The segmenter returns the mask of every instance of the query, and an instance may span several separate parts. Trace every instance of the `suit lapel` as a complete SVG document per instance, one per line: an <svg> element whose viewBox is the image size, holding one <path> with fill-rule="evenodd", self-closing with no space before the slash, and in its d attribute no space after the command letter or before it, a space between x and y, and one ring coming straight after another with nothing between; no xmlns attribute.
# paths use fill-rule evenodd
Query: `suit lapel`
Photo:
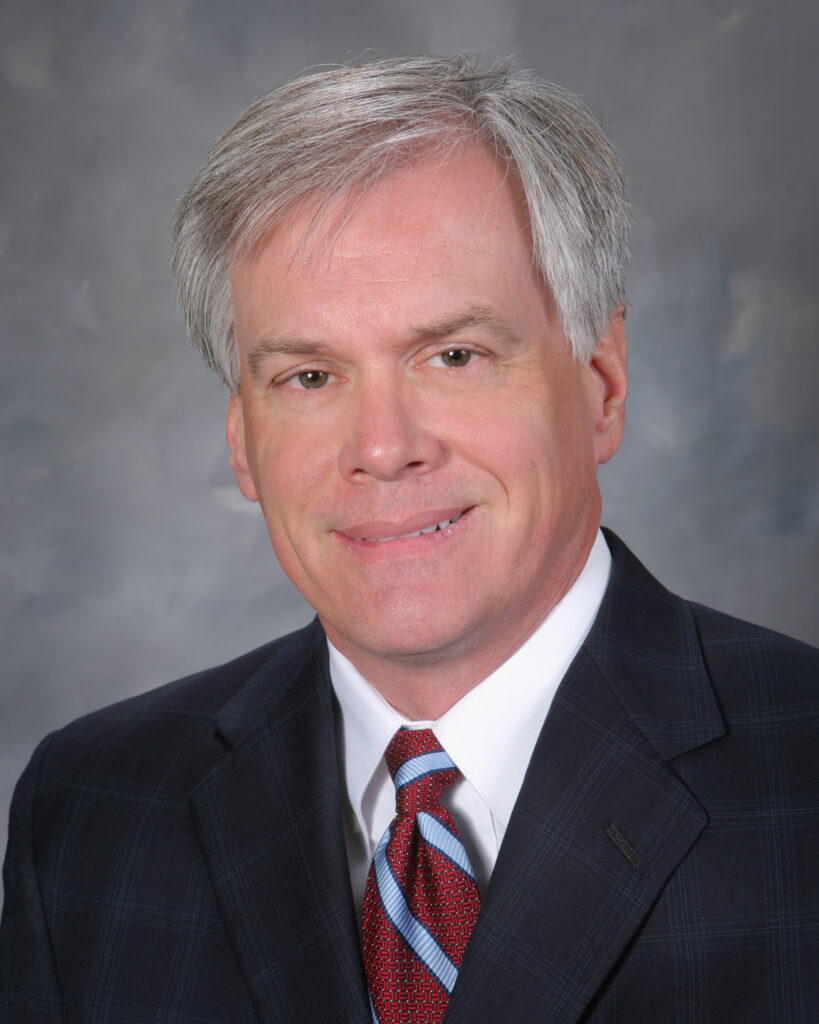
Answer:
<svg viewBox="0 0 819 1024"><path fill-rule="evenodd" d="M319 628L305 631L307 643L298 651L289 650L270 660L221 712L218 730L231 751L191 796L191 810L211 883L260 1021L364 1022L368 1016L357 928L353 908L341 818L331 690L326 669L326 649Z"/></svg>
<svg viewBox="0 0 819 1024"><path fill-rule="evenodd" d="M725 729L705 670L690 609L659 586L612 536L608 539L615 558L609 587L594 628L556 694L519 795L446 1016L447 1024L487 1024L513 1016L515 1023L574 1024L586 1010L635 935L665 885L707 824L707 814L677 774L686 751L721 736Z"/></svg>

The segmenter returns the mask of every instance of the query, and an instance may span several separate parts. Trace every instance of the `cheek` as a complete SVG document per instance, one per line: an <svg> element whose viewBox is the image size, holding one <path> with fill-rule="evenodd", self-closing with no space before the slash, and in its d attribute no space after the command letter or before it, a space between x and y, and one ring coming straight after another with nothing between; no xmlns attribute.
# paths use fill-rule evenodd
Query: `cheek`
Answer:
<svg viewBox="0 0 819 1024"><path fill-rule="evenodd" d="M253 447L251 469L265 517L272 531L274 521L286 522L301 518L305 510L322 490L322 485L329 475L328 466L333 460L326 443L321 445L304 431L289 430L278 425L267 428Z"/></svg>
<svg viewBox="0 0 819 1024"><path fill-rule="evenodd" d="M519 401L501 417L495 414L476 435L474 450L478 459L499 481L506 491L511 505L521 513L531 515L540 521L548 520L558 508L586 491L595 474L592 432L584 418L582 405L574 404L563 396L551 396L552 401L544 401L542 393L535 402Z"/></svg>
<svg viewBox="0 0 819 1024"><path fill-rule="evenodd" d="M551 461L560 448L560 426L542 393L530 393L518 388L508 394L491 396L494 400L484 406L483 414L472 414L471 442L475 453L485 453L487 462L495 465L514 475L540 474L546 463Z"/></svg>
<svg viewBox="0 0 819 1024"><path fill-rule="evenodd" d="M495 496L492 503L503 518L497 525L516 536L531 532L547 514L554 497L552 476L560 476L553 464L553 444L543 422L534 417L499 418L497 414L491 422L484 422L474 434L467 459L492 486L486 497Z"/></svg>

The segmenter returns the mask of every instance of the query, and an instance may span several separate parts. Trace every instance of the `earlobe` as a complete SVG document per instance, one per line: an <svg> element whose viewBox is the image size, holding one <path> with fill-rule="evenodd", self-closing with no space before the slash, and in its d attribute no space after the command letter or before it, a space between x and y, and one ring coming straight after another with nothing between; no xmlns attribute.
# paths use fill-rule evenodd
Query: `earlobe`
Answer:
<svg viewBox="0 0 819 1024"><path fill-rule="evenodd" d="M244 422L241 397L237 391L230 395L226 417L226 436L228 447L230 451L230 464L235 473L240 491L244 497L251 501L258 501L258 493L249 468L245 443Z"/></svg>
<svg viewBox="0 0 819 1024"><path fill-rule="evenodd" d="M624 320L624 307L620 304L613 312L603 333L599 339L589 364L594 382L595 438L594 442L595 456L598 465L607 462L618 449L623 433L625 413L625 401L628 388L626 368L627 350Z"/></svg>

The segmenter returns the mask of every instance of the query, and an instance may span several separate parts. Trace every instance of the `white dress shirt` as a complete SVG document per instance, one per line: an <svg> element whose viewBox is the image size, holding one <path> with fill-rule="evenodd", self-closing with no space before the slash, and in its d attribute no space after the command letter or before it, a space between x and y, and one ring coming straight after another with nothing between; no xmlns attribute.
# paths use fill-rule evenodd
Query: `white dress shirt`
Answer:
<svg viewBox="0 0 819 1024"><path fill-rule="evenodd" d="M360 919L367 874L375 847L395 815L395 790L383 757L388 743L399 727L431 728L464 777L446 790L443 800L453 814L482 891L486 886L538 737L558 685L591 628L608 582L611 555L599 531L585 566L572 587L525 643L503 664L459 700L436 722L407 721L366 681L348 659L329 644L330 672L339 710L337 729L341 783L346 790L345 831L353 892Z"/></svg>

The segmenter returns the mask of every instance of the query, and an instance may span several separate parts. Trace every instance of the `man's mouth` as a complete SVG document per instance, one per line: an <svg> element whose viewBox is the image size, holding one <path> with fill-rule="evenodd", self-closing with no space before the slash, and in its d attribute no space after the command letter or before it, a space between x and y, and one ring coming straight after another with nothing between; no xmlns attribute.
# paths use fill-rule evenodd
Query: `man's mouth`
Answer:
<svg viewBox="0 0 819 1024"><path fill-rule="evenodd" d="M412 538L420 536L424 534L430 534L445 529L457 521L464 513L465 510L449 518L434 522L429 525L414 531L390 536L364 537L354 537L355 540L381 543L389 541Z"/></svg>

